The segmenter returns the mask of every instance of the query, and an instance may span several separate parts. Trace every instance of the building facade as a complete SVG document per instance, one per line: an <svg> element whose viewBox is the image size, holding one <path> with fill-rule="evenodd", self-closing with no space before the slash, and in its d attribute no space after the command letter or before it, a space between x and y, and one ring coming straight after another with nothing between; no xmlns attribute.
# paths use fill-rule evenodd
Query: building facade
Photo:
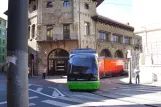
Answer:
<svg viewBox="0 0 161 107"><path fill-rule="evenodd" d="M6 35L6 31L7 33L6 28L6 20L0 17L0 65L4 64L6 61L6 38L7 40Z"/></svg>
<svg viewBox="0 0 161 107"><path fill-rule="evenodd" d="M161 43L161 39L160 35L161 33L161 29L159 28L155 28L151 29L147 29L137 32L134 33L141 36L143 40L142 44L143 48L143 55L144 63L141 64L143 65L148 65L146 66L157 65L161 65L161 46L160 48Z"/></svg>
<svg viewBox="0 0 161 107"><path fill-rule="evenodd" d="M126 58L127 49L133 50L138 47L136 46L135 42L137 39L133 32L134 28L128 25L124 24L118 22L102 16L96 14L96 8L104 1L102 0L53 0L55 1L47 0L29 0L29 29L28 27L29 33L28 39L29 49L29 66L32 70L30 71L35 75L39 75L46 66L48 70L48 75L66 75L69 54L72 49L79 48L89 48L96 49L99 55L104 57L119 58Z"/></svg>
<svg viewBox="0 0 161 107"><path fill-rule="evenodd" d="M160 48L161 42L161 36L160 38L161 31L161 27L159 23L158 24L146 26L142 27L143 29L139 31L136 31L135 34L141 36L142 38L142 45L143 47L140 59L140 65L141 73L142 71L143 75L147 75L145 76L150 79L150 81L152 81L161 80L161 71L160 73L161 67L161 46ZM144 77L144 76L142 77L143 79Z"/></svg>

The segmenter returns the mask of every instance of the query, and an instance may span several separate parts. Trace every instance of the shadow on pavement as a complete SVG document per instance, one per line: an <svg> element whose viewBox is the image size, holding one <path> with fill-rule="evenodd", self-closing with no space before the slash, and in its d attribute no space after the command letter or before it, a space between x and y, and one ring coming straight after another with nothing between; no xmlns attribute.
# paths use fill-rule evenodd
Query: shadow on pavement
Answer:
<svg viewBox="0 0 161 107"><path fill-rule="evenodd" d="M126 102L128 103L127 105L123 105L119 104L108 106L109 107L121 107L119 106L128 107L143 107L143 105L146 106L144 105L151 107L161 107L161 97L160 99L157 92L161 92L161 88L157 86L152 86L141 84L140 85L134 84L129 84L126 82L121 81L122 78L128 78L126 77L120 77L118 80L117 77L113 77L115 78L106 78L107 81L111 81L107 84L100 84L102 85L106 85L107 88L108 86L109 85L116 84L116 87L114 88L110 88L107 90L102 90L100 89L97 91L102 93L92 92L86 92L96 95L100 95L98 96L103 97L107 100L107 104L111 102L108 102L108 100L110 100L114 99L120 101ZM38 77L30 77L29 80L29 84L33 84L40 85L44 87L54 87L60 90L60 91L64 91L72 93L73 92L70 92L66 84L67 83L63 80L67 78L66 77L56 76L52 77L48 77L44 80L41 76L36 76ZM4 74L0 74L0 82L1 84L1 80L6 79ZM91 102L86 100L84 103L89 103ZM107 106L100 106L96 106L99 107L108 107ZM106 79L101 79L101 81L104 81ZM113 79L116 78L116 79L114 82ZM77 93L77 91L74 92ZM78 92L82 93L79 91L78 91ZM101 98L100 101L102 101Z"/></svg>

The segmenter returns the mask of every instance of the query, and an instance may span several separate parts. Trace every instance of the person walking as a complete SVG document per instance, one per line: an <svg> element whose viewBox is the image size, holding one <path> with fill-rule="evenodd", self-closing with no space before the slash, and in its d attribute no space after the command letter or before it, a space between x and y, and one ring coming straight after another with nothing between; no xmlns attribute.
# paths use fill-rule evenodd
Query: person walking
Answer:
<svg viewBox="0 0 161 107"><path fill-rule="evenodd" d="M140 74L139 66L138 66L134 69L135 77L136 84L139 84L140 82L140 77L139 72Z"/></svg>
<svg viewBox="0 0 161 107"><path fill-rule="evenodd" d="M43 73L43 79L47 78L46 77L46 72L47 70L45 66Z"/></svg>

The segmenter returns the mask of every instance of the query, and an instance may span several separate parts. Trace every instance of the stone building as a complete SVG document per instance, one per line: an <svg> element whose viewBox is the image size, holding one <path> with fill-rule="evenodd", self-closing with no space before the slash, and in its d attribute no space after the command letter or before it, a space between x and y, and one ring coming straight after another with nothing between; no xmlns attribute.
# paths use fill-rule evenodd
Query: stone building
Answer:
<svg viewBox="0 0 161 107"><path fill-rule="evenodd" d="M136 39L133 32L134 28L128 25L120 23L111 19L96 14L96 8L105 0L29 0L29 29L28 27L29 33L28 39L29 49L29 67L32 67L34 75L38 75L42 72L44 67L47 67L48 71L48 75L57 75L66 74L69 54L72 49L79 48L89 48L96 49L99 55L102 56L114 58L126 58L126 54L128 49L134 50L135 45L134 41Z"/></svg>
<svg viewBox="0 0 161 107"><path fill-rule="evenodd" d="M6 51L7 53L6 48L6 43L7 39L6 36L7 32L6 29L7 31L6 25L7 21L4 19L0 17L0 65L3 65L6 61Z"/></svg>

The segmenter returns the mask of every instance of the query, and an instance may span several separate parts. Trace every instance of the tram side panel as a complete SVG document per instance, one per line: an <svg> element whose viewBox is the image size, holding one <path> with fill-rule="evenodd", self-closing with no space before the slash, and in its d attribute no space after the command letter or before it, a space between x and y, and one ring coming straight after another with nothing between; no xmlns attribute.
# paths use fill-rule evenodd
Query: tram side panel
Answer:
<svg viewBox="0 0 161 107"><path fill-rule="evenodd" d="M104 59L99 59L99 64L98 62L99 66L99 73L101 79L103 77L105 72L104 69Z"/></svg>
<svg viewBox="0 0 161 107"><path fill-rule="evenodd" d="M126 61L125 63L125 60L111 59L100 59L99 62L99 69L100 77L102 78L103 77L114 76L119 75L123 72L125 65Z"/></svg>

